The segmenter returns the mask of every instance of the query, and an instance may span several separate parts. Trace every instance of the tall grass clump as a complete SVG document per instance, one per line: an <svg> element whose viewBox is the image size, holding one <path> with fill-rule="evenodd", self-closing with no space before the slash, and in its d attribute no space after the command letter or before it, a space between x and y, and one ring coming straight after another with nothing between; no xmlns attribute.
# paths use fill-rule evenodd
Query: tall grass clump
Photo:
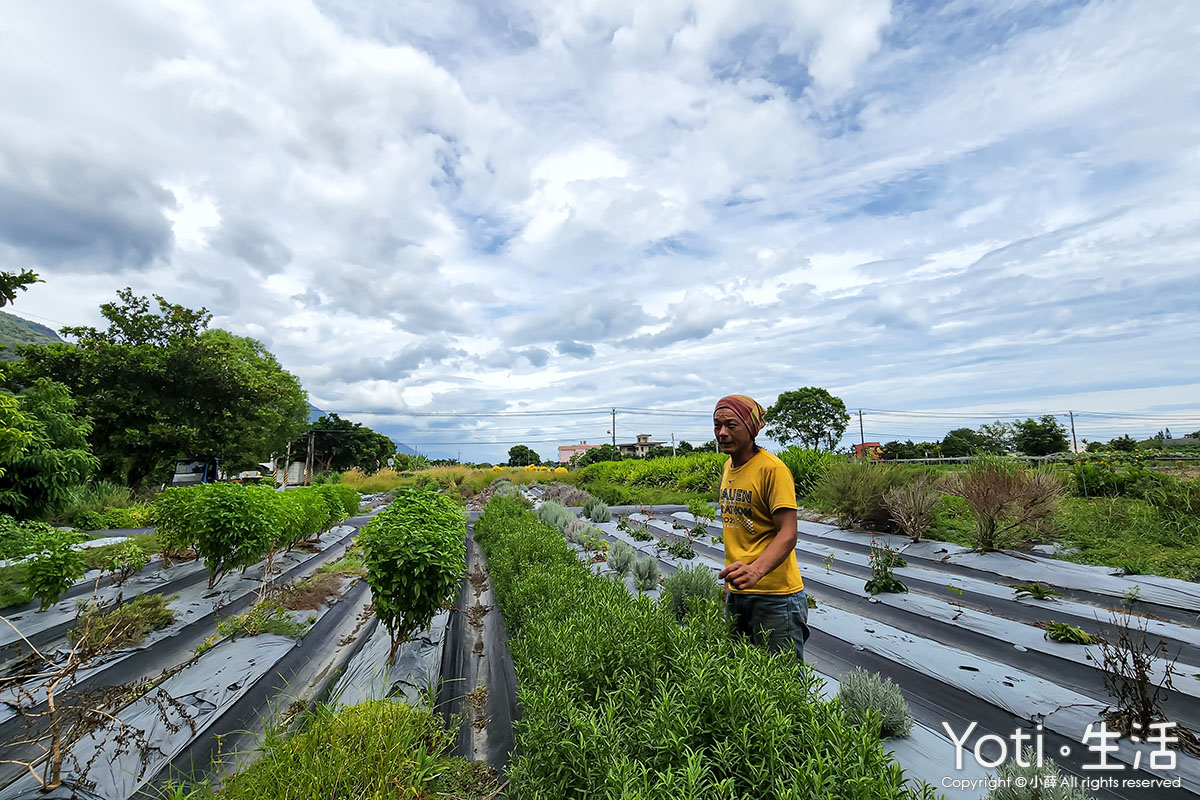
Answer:
<svg viewBox="0 0 1200 800"><path fill-rule="evenodd" d="M846 461L843 457L824 450L791 446L780 452L778 456L788 468L794 479L797 499L802 500L812 493L831 466Z"/></svg>
<svg viewBox="0 0 1200 800"><path fill-rule="evenodd" d="M905 485L915 478L917 473L901 465L866 462L831 463L811 494L823 509L836 514L844 527L859 527L882 532L896 531L896 525L884 501L885 495L892 490Z"/></svg>
<svg viewBox="0 0 1200 800"><path fill-rule="evenodd" d="M622 576L628 573L637 557L637 551L628 543L621 541L615 541L610 548L607 559L608 566Z"/></svg>
<svg viewBox="0 0 1200 800"><path fill-rule="evenodd" d="M1057 476L1043 469L1031 469L1018 462L993 456L978 456L965 471L945 474L938 482L937 489L949 495L962 498L967 504L975 520L974 543L977 549L989 551L1013 544L1022 528L1032 527L1054 516L1066 487Z"/></svg>
<svg viewBox="0 0 1200 800"><path fill-rule="evenodd" d="M472 800L495 796L495 781L484 764L452 755L458 732L446 727L440 716L428 710L413 708L397 700L383 699L346 707L320 706L306 718L301 729L289 737L270 729L261 744L263 757L226 779L218 792L207 786L173 787L175 795L193 800L260 800L264 798L285 798L289 800L326 800L330 798L379 798L456 797Z"/></svg>
<svg viewBox="0 0 1200 800"><path fill-rule="evenodd" d="M475 526L476 538L487 553L492 583L509 631L522 717L517 729L509 790L510 796L547 798L638 797L647 800L741 797L775 800L806 798L826 800L911 800L935 797L934 788L908 782L896 761L882 750L876 731L851 724L840 704L821 699L819 678L789 654L774 653L733 640L717 604L699 603L685 626L644 598L632 598L621 583L590 574L554 530L503 498L493 499Z"/></svg>
<svg viewBox="0 0 1200 800"><path fill-rule="evenodd" d="M72 524L78 514L88 512L100 514L109 509L116 508L125 508L136 504L133 490L128 487L107 481L97 481L92 483L76 485L67 491L64 504L55 512L50 521L56 525Z"/></svg>
<svg viewBox="0 0 1200 800"><path fill-rule="evenodd" d="M709 567L699 564L678 569L663 582L661 600L676 619L681 620L686 616L692 603L709 601L720 602L722 595L722 588Z"/></svg>
<svg viewBox="0 0 1200 800"><path fill-rule="evenodd" d="M867 720L869 712L875 712L881 724L881 735L885 738L908 736L914 722L911 711L898 686L889 679L856 666L854 671L844 676L840 682L839 696L848 717L855 725L863 725Z"/></svg>
<svg viewBox="0 0 1200 800"><path fill-rule="evenodd" d="M543 501L537 511L538 518L543 522L563 532L568 523L576 519L574 513L556 501Z"/></svg>

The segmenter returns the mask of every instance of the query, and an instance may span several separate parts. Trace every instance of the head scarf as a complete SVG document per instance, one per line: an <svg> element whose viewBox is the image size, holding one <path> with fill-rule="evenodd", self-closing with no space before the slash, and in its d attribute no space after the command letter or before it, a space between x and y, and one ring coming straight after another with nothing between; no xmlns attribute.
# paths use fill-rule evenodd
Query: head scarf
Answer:
<svg viewBox="0 0 1200 800"><path fill-rule="evenodd" d="M734 412L750 431L752 439L756 436L764 423L765 411L763 407L754 400L746 395L735 394L723 397L717 403L714 409L726 408Z"/></svg>

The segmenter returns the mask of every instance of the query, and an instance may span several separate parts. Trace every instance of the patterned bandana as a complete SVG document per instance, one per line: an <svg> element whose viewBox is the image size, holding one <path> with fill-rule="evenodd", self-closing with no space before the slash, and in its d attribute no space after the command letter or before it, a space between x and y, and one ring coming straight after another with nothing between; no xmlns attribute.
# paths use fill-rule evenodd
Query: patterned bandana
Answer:
<svg viewBox="0 0 1200 800"><path fill-rule="evenodd" d="M752 439L756 436L764 423L765 409L751 398L745 395L734 394L726 396L719 400L714 409L726 408L734 412L750 430Z"/></svg>

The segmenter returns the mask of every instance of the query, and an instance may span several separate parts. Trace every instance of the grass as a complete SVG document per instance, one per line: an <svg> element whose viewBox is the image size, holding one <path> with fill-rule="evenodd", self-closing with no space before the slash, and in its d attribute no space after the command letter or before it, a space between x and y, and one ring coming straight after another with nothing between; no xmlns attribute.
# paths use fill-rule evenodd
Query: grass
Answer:
<svg viewBox="0 0 1200 800"><path fill-rule="evenodd" d="M391 700L376 700L340 709L324 704L306 718L300 731L287 737L279 729L268 730L261 745L262 757L227 780L219 792L206 785L168 787L166 796L180 800L260 800L322 800L326 798L392 798L453 797L475 800L494 796L495 778L484 764L449 755L457 737L434 713Z"/></svg>
<svg viewBox="0 0 1200 800"><path fill-rule="evenodd" d="M262 602L243 613L218 622L217 633L221 636L252 636L267 633L300 638L307 634L316 616L311 617L306 621L296 620L284 606L274 602Z"/></svg>
<svg viewBox="0 0 1200 800"><path fill-rule="evenodd" d="M83 640L89 642L92 647L109 651L131 646L142 642L149 633L166 627L175 621L175 613L168 605L170 599L158 594L143 594L130 601L111 609L101 608L85 613L76 627L69 632L69 637L74 643Z"/></svg>
<svg viewBox="0 0 1200 800"><path fill-rule="evenodd" d="M27 564L19 563L0 568L0 609L5 609L15 606L23 605L32 599L32 595L26 587L28 572Z"/></svg>
<svg viewBox="0 0 1200 800"><path fill-rule="evenodd" d="M342 482L364 493L394 492L406 488L422 487L433 481L440 490L457 490L465 487L475 494L499 478L505 478L517 485L525 485L535 481L543 483L556 481L575 484L579 479L579 473L560 473L526 470L522 467L505 467L499 470L479 469L457 466L442 466L416 471L398 471L386 468L369 475L359 470L353 469L343 473Z"/></svg>
<svg viewBox="0 0 1200 800"><path fill-rule="evenodd" d="M106 481L99 481L92 484L78 485L71 489L64 504L49 520L54 524L70 524L76 515L83 512L101 513L110 508L125 508L134 505L136 500L133 490L128 487Z"/></svg>

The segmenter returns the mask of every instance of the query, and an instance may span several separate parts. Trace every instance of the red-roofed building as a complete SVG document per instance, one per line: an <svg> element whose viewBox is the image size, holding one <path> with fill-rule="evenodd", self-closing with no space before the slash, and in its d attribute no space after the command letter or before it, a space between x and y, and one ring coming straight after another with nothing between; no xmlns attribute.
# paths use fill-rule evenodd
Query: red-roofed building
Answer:
<svg viewBox="0 0 1200 800"><path fill-rule="evenodd" d="M866 442L853 445L854 455L856 459L863 460L877 460L883 445L879 442Z"/></svg>

